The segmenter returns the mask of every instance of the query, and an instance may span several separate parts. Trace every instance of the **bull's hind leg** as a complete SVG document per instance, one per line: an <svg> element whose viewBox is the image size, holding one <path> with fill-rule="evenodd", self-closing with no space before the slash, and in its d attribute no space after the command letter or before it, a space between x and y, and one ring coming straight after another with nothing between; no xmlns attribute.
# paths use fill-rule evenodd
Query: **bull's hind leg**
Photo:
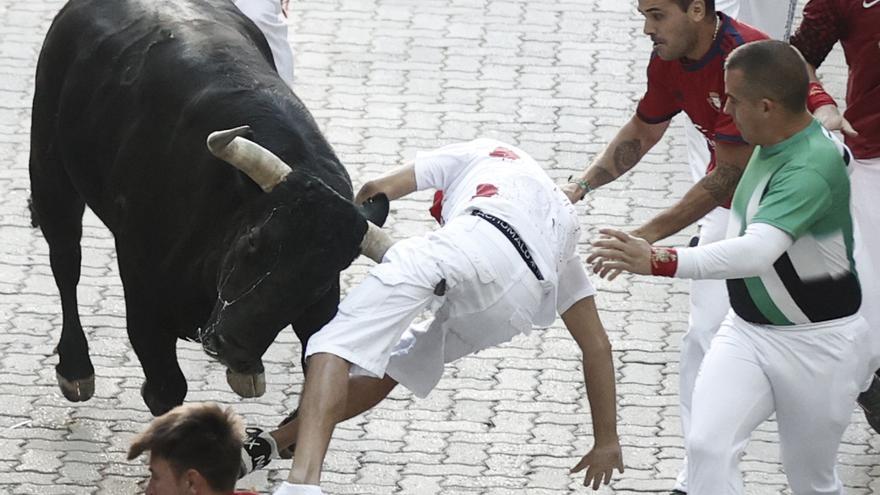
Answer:
<svg viewBox="0 0 880 495"><path fill-rule="evenodd" d="M89 400L94 392L94 370L89 354L88 345L80 321L77 298L77 286L80 278L82 221L84 202L72 185L62 167L53 163L35 163L36 157L31 158L32 208L35 219L39 219L40 227L49 246L51 269L61 297L63 319L61 336L57 348L59 362L56 368L56 376L63 395L69 400L76 402Z"/></svg>

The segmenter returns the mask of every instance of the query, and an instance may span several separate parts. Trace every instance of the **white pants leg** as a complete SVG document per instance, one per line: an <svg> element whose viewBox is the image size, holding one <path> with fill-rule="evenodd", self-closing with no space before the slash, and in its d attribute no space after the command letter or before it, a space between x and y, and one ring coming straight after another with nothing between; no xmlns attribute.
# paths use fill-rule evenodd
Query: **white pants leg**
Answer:
<svg viewBox="0 0 880 495"><path fill-rule="evenodd" d="M880 209L872 204L880 190L880 157L868 160L855 160L849 165L852 169L850 176L851 190L851 208L855 224L855 245L854 254L857 272L860 280L862 292L862 303L861 312L875 333L880 333L880 259L875 259L880 250Z"/></svg>
<svg viewBox="0 0 880 495"><path fill-rule="evenodd" d="M687 491L689 495L718 495L739 494L743 492L743 481L737 464L752 431L772 414L774 406L771 384L765 375L750 343L739 337L729 318L723 324L703 362L703 366L695 387L690 433L686 436L687 466Z"/></svg>
<svg viewBox="0 0 880 495"><path fill-rule="evenodd" d="M695 389L691 430L687 443L689 462L689 495L732 495L744 492L738 461L752 431L775 410L779 427L782 462L794 495L839 495L844 491L836 472L836 457L841 437L851 418L854 400L873 363L866 345L869 330L866 321L859 315L823 323L790 327L773 327L750 324L731 314L725 321L704 361Z"/></svg>
<svg viewBox="0 0 880 495"><path fill-rule="evenodd" d="M286 20L282 12L280 0L235 0L235 6L254 22L264 35L270 47L277 71L286 84L292 88L294 76L294 64L293 53L288 38L288 28Z"/></svg>
<svg viewBox="0 0 880 495"><path fill-rule="evenodd" d="M757 28L767 34L771 39L786 40L792 35L793 22L797 7L797 0L739 0L739 12L732 16L745 23ZM728 0L720 0L715 4L722 4L733 3Z"/></svg>
<svg viewBox="0 0 880 495"><path fill-rule="evenodd" d="M712 340L729 310L729 301L725 280L692 280L690 288L690 307L688 329L682 340L680 351L679 376L679 408L682 424L682 431L686 441L690 427L693 389L704 357L708 351ZM729 210L722 208L716 208L702 219L699 245L704 245L724 239L729 217ZM674 488L687 492L687 458L678 476Z"/></svg>

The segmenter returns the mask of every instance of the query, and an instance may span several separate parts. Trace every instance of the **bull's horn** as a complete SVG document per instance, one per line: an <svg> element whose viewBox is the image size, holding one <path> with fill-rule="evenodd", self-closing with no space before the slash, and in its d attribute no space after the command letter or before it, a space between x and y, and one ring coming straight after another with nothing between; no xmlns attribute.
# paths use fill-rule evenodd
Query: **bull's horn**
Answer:
<svg viewBox="0 0 880 495"><path fill-rule="evenodd" d="M267 149L243 137L250 129L247 125L236 128L213 132L207 137L207 146L212 154L237 168L246 174L266 192L269 192L282 181L292 170L288 165Z"/></svg>
<svg viewBox="0 0 880 495"><path fill-rule="evenodd" d="M368 228L360 244L361 249L361 253L377 263L381 263L384 256L387 251L395 242L387 233L368 220L367 224Z"/></svg>

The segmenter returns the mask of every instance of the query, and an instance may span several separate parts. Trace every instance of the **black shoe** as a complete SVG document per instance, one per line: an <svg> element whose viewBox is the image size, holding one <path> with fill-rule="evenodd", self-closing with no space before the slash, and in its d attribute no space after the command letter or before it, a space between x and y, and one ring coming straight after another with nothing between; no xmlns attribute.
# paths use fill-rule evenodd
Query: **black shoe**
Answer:
<svg viewBox="0 0 880 495"><path fill-rule="evenodd" d="M286 448L278 450L279 457L283 459L292 459L294 453L295 447L295 443ZM298 408L291 413L279 424L279 428L292 421L297 418L298 412Z"/></svg>
<svg viewBox="0 0 880 495"><path fill-rule="evenodd" d="M687 495L687 493L681 490L675 489L670 492L670 495Z"/></svg>
<svg viewBox="0 0 880 495"><path fill-rule="evenodd" d="M869 424L876 432L880 433L880 378L875 372L869 389L859 395L857 400L858 404L863 410L866 419Z"/></svg>
<svg viewBox="0 0 880 495"><path fill-rule="evenodd" d="M243 444L241 456L241 466L239 478L251 473L268 465L271 460L278 457L278 452L276 442L270 435L259 428L251 427L245 429L246 435Z"/></svg>

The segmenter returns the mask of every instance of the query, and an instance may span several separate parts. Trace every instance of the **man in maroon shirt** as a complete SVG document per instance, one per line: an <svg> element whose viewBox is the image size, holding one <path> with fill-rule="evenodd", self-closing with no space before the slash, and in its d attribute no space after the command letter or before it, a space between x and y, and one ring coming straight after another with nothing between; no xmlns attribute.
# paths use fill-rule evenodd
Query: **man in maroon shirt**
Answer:
<svg viewBox="0 0 880 495"><path fill-rule="evenodd" d="M828 130L841 130L853 156L851 163L852 211L856 227L855 260L862 288L863 300L861 311L880 341L880 259L876 258L880 250L880 209L871 206L875 196L880 190L880 62L880 0L810 0L806 4L802 23L790 41L803 55L809 64L812 82L808 107ZM842 117L833 100L822 89L815 72L837 41L841 43L849 69L846 99L847 108ZM859 401L871 426L880 433L880 377L875 377L870 389L859 397Z"/></svg>
<svg viewBox="0 0 880 495"><path fill-rule="evenodd" d="M612 181L634 167L665 133L673 116L683 111L702 133L711 155L708 171L678 202L632 232L652 243L676 233L712 212L706 221L718 223L718 228L702 229L700 245L722 240L728 213L724 208L728 203L752 152L752 147L744 141L729 115L724 114L725 95L723 66L727 56L734 48L751 41L768 38L765 34L716 10L714 0L639 0L638 7L645 19L644 31L654 43L654 51L648 67L647 91L632 117L579 177L563 188L574 203L583 198L588 192ZM698 369L705 354L729 307L724 281L696 281L691 288L692 294L714 294L701 304L692 304L689 327L681 345L679 399L683 433L687 439L690 423L691 400ZM686 493L686 475L683 471L675 485L675 493Z"/></svg>

